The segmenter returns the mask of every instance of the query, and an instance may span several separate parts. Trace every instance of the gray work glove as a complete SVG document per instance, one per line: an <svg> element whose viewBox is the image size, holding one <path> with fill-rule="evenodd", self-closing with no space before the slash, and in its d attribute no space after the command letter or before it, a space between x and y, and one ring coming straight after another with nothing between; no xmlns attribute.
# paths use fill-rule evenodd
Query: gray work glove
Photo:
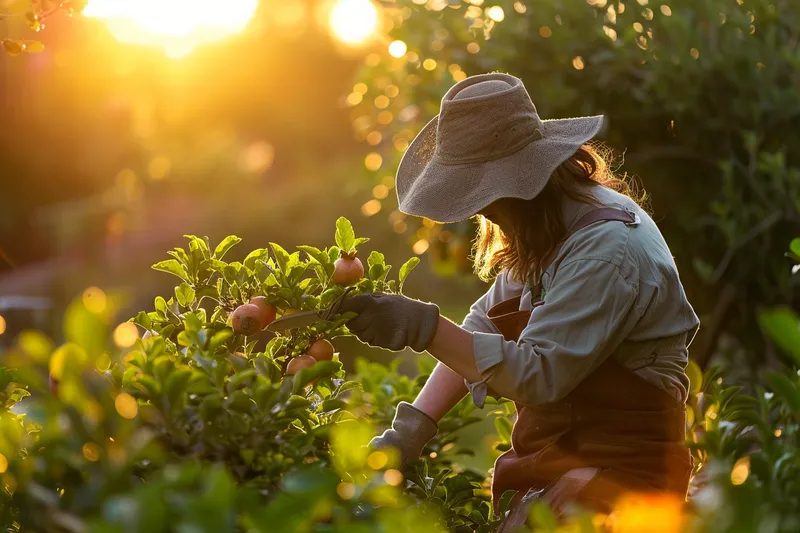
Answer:
<svg viewBox="0 0 800 533"><path fill-rule="evenodd" d="M409 347L418 353L424 351L432 341L437 331L440 315L438 306L416 300L397 294L374 293L351 296L344 300L340 312L354 312L359 315L347 323L348 329L363 342L375 346L395 351Z"/></svg>
<svg viewBox="0 0 800 533"><path fill-rule="evenodd" d="M407 402L399 402L391 428L387 429L383 434L372 439L369 444L370 448L377 449L393 448L398 451L400 464L398 468L402 469L406 464L419 458L425 446L438 433L438 425L433 419Z"/></svg>

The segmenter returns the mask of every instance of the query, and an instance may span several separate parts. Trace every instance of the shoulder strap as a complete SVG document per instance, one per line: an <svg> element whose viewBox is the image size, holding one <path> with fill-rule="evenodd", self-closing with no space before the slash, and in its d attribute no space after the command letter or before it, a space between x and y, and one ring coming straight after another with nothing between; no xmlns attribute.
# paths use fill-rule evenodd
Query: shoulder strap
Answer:
<svg viewBox="0 0 800 533"><path fill-rule="evenodd" d="M622 209L611 207L601 207L589 211L579 218L569 229L556 248L551 255L545 262L548 268L558 254L564 242L575 233L594 223L604 221L618 221L623 222L627 225L636 225L640 223L639 217L636 213ZM541 291L541 279L531 288L537 296Z"/></svg>
<svg viewBox="0 0 800 533"><path fill-rule="evenodd" d="M620 221L630 225L639 223L639 218L635 213L620 209L611 207L602 207L590 211L585 214L571 227L563 240L565 240L578 231L596 222L605 221Z"/></svg>

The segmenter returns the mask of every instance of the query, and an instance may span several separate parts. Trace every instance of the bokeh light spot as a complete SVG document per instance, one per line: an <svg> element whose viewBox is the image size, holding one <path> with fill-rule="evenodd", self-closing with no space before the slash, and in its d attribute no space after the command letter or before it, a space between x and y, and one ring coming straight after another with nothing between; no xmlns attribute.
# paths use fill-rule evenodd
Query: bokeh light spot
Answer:
<svg viewBox="0 0 800 533"><path fill-rule="evenodd" d="M377 199L383 199L387 197L389 192L389 188L383 184L379 184L374 187L372 191L373 196Z"/></svg>
<svg viewBox="0 0 800 533"><path fill-rule="evenodd" d="M427 239L421 239L414 243L412 249L413 253L417 255L421 255L427 251L430 245Z"/></svg>
<svg viewBox="0 0 800 533"><path fill-rule="evenodd" d="M331 11L329 21L330 28L334 36L343 43L350 45L358 45L367 41L376 31L378 24L378 8L369 0L338 0Z"/></svg>
<svg viewBox="0 0 800 533"><path fill-rule="evenodd" d="M132 419L136 417L138 413L138 405L136 399L129 394L125 393L120 393L115 399L115 407L120 416L127 419Z"/></svg>
<svg viewBox="0 0 800 533"><path fill-rule="evenodd" d="M433 59L427 58L429 59L424 60L423 63L423 68L426 70L431 71L435 69L437 65L437 62Z"/></svg>
<svg viewBox="0 0 800 533"><path fill-rule="evenodd" d="M372 216L381 211L382 205L380 201L376 199L372 199L363 204L361 209L362 213L366 216Z"/></svg>
<svg viewBox="0 0 800 533"><path fill-rule="evenodd" d="M374 101L374 105L379 109L384 109L388 106L390 102L389 98L385 95L380 95L376 97Z"/></svg>
<svg viewBox="0 0 800 533"><path fill-rule="evenodd" d="M148 167L148 172L152 179L159 180L165 178L170 172L172 165L170 159L164 156L158 156L152 159Z"/></svg>
<svg viewBox="0 0 800 533"><path fill-rule="evenodd" d="M255 141L243 149L240 155L239 162L240 168L244 171L253 174L260 174L270 169L274 163L275 155L275 149L271 143L264 141Z"/></svg>
<svg viewBox="0 0 800 533"><path fill-rule="evenodd" d="M377 470L383 468L387 464L388 460L388 456L384 452L380 451L375 451L369 455L367 460L368 464L372 469Z"/></svg>
<svg viewBox="0 0 800 533"><path fill-rule="evenodd" d="M382 111L378 116L378 121L380 124L387 125L391 123L393 119L393 114L389 111Z"/></svg>
<svg viewBox="0 0 800 533"><path fill-rule="evenodd" d="M397 58L402 58L406 54L407 50L407 46L405 42L401 40L395 40L389 44L388 51L391 56Z"/></svg>
<svg viewBox="0 0 800 533"><path fill-rule="evenodd" d="M576 56L573 60L572 62L573 66L576 70L583 70L585 66L583 59L581 56Z"/></svg>
<svg viewBox="0 0 800 533"><path fill-rule="evenodd" d="M8 461L6 457L2 454L0 454L0 473L4 473L7 471L8 465Z"/></svg>
<svg viewBox="0 0 800 533"><path fill-rule="evenodd" d="M365 166L368 170L373 171L377 171L381 166L383 161L381 155L375 152L372 152L365 157Z"/></svg>
<svg viewBox="0 0 800 533"><path fill-rule="evenodd" d="M549 27L545 26L543 26L539 28L539 32L540 36L544 38L548 38L552 36L552 31Z"/></svg>
<svg viewBox="0 0 800 533"><path fill-rule="evenodd" d="M500 22L504 20L505 16L504 9L500 6L495 5L487 9L486 13L488 17L496 22Z"/></svg>
<svg viewBox="0 0 800 533"><path fill-rule="evenodd" d="M113 340L116 345L121 348L127 348L133 346L139 337L138 330L135 324L131 322L126 322L118 325L113 332Z"/></svg>
<svg viewBox="0 0 800 533"><path fill-rule="evenodd" d="M337 487L337 495L344 500L348 500L353 498L355 494L355 487L352 483L342 482Z"/></svg>
<svg viewBox="0 0 800 533"><path fill-rule="evenodd" d="M1 314L0 316L0 335L1 335L5 332L7 328L7 324L5 319Z"/></svg>
<svg viewBox="0 0 800 533"><path fill-rule="evenodd" d="M395 469L389 469L384 474L384 478L386 482L390 485L395 486L399 486L403 481L403 474L399 470Z"/></svg>
<svg viewBox="0 0 800 533"><path fill-rule="evenodd" d="M87 310L95 314L100 314L106 309L107 303L107 299L105 293L100 289L96 287L89 287L84 292L82 296L82 301Z"/></svg>
<svg viewBox="0 0 800 533"><path fill-rule="evenodd" d="M100 448L96 444L92 443L85 443L82 448L82 452L85 459L91 462L95 462L99 460L100 456Z"/></svg>
<svg viewBox="0 0 800 533"><path fill-rule="evenodd" d="M527 6L523 3L520 1L516 1L514 4L514 10L521 14L526 12L527 10Z"/></svg>
<svg viewBox="0 0 800 533"><path fill-rule="evenodd" d="M470 42L467 46L467 51L470 53L475 54L479 52L480 50L480 46L475 42Z"/></svg>
<svg viewBox="0 0 800 533"><path fill-rule="evenodd" d="M732 469L730 477L732 485L742 485L749 476L750 470L750 459L748 455L737 460Z"/></svg>

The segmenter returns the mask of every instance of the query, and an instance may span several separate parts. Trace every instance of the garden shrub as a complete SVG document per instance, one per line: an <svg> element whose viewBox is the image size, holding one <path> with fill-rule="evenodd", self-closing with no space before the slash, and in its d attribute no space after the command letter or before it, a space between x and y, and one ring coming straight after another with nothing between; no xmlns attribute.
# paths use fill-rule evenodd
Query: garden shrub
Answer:
<svg viewBox="0 0 800 533"><path fill-rule="evenodd" d="M315 339L346 333L347 314L287 332L246 337L233 333L228 315L259 294L284 313L288 310L324 309L347 289L329 284L339 251L366 244L356 239L347 220L337 222L337 244L323 250L305 246L291 254L275 243L250 253L242 262L224 262L225 252L239 240L230 236L213 250L205 239L190 236L188 249L176 249L156 267L180 278L173 297L155 299L154 309L116 326L114 320L115 297L91 288L75 301L65 317L66 344L56 347L42 334L26 330L2 357L0 409L0 521L6 531L121 533L260 531L357 532L494 532L500 520L491 511L487 473L459 467L458 457L475 450L457 439L459 430L488 416L496 418L498 451L509 447L509 402L492 402L483 414L466 397L442 420L440 433L426 448L422 458L399 472L389 451L371 451L366 445L370 438L389 424L397 402L414 398L432 369L432 359L421 356L418 377L400 375L395 364L357 361L355 374L347 377L337 356L287 377L285 367ZM538 531L700 531L716 533L746 531L795 532L800 524L800 378L795 367L764 374L762 385L731 386L716 367L703 373L693 364L688 438L699 470L689 506L663 499L632 500L608 517L577 513L562 527L544 506L534 506L532 517ZM798 317L787 308L762 312L761 327L800 365ZM415 261L404 264L395 280L378 251L368 255L366 275L351 291L399 290ZM58 381L54 394L48 391L48 373ZM653 530L653 517L671 517Z"/></svg>

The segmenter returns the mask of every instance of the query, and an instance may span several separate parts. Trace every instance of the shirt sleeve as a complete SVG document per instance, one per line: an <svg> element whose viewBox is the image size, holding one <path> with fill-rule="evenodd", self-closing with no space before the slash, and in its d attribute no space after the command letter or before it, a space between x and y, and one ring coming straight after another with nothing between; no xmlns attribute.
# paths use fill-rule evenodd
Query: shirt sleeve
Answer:
<svg viewBox="0 0 800 533"><path fill-rule="evenodd" d="M624 278L614 263L601 259L577 259L571 262L560 265L542 304L534 309L529 322L517 342L504 340L501 334L475 331L473 343L477 366L482 378L479 382L466 384L473 394L473 401L482 408L488 388L494 396L505 397L523 404L536 405L557 401L565 396L609 356L631 330L637 319L634 312L637 289Z"/></svg>
<svg viewBox="0 0 800 533"><path fill-rule="evenodd" d="M487 292L478 299L471 307L468 314L464 319L460 327L470 332L498 333L498 331L492 322L488 319L487 314L492 307L506 299L513 297L522 292L521 286L517 288L508 282L506 273L504 272L497 276L495 280Z"/></svg>

